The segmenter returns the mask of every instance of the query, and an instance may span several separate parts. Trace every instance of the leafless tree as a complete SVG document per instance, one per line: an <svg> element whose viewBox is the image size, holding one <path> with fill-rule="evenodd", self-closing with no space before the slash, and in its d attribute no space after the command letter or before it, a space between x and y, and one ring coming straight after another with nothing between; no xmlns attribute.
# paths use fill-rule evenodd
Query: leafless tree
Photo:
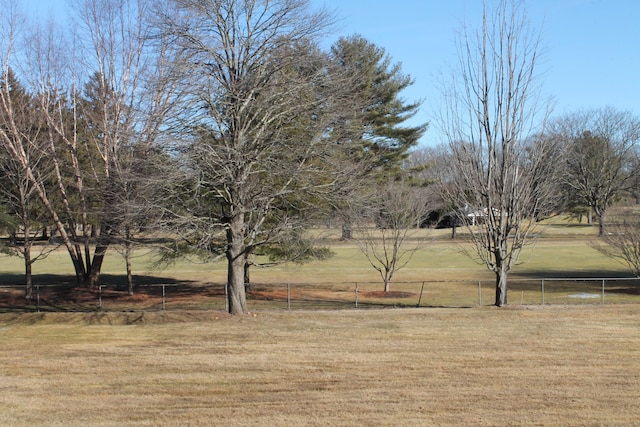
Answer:
<svg viewBox="0 0 640 427"><path fill-rule="evenodd" d="M439 221L453 209L449 202L444 196L448 192L443 190L453 183L453 178L450 174L451 171L450 164L453 160L447 144L442 144L431 146L424 146L412 151L408 159L405 161L404 168L407 172L411 181L418 185L429 185L430 189L430 208L434 209L429 213L430 217L425 225L435 226Z"/></svg>
<svg viewBox="0 0 640 427"><path fill-rule="evenodd" d="M37 193L42 190L34 182L49 179L50 165L43 153L42 147L45 131L44 121L39 115L32 96L18 79L12 69L17 50L22 40L26 19L21 15L16 2L6 1L2 5L5 12L0 20L0 48L2 52L0 59L0 145L3 149L0 153L0 174L2 181L0 185L0 193L6 202L5 206L12 217L13 230L11 230L13 246L24 259L25 271L25 296L30 299L32 291L32 266L37 260L46 256L52 249L46 247L37 255L32 255L32 249L36 235L47 221L41 218L42 209L38 202ZM18 239L17 233L19 228L23 238Z"/></svg>
<svg viewBox="0 0 640 427"><path fill-rule="evenodd" d="M593 247L605 255L627 266L636 277L640 277L640 221L636 213L629 211L613 219L613 221L607 224L608 232L603 236L601 241L593 243Z"/></svg>
<svg viewBox="0 0 640 427"><path fill-rule="evenodd" d="M41 168L28 153L30 141L24 138L4 138L6 152L20 167L56 228L57 236L70 254L79 284L93 285L97 283L105 253L120 225L121 219L115 209L120 203L117 192L127 188L120 179L122 166L130 161L133 145L150 147L157 136L172 93L163 82L164 70L161 49L148 43L145 2L111 0L84 0L76 3L79 20L73 37L61 33L55 24L24 26L24 44L19 46L13 32L8 40L3 70L14 67L32 92L37 112L42 123L44 144L40 147L52 172L44 180ZM11 109L13 104L9 103L2 108Z"/></svg>
<svg viewBox="0 0 640 427"><path fill-rule="evenodd" d="M248 256L259 246L275 240L281 231L298 225L294 222L312 210L312 199L319 200L328 195L340 180L347 180L352 172L346 161L342 166L337 151L345 150L327 138L327 132L332 120L351 102L338 87L345 88L316 44L319 36L329 28L332 19L325 12L310 13L307 0L173 0L174 9L163 14L163 28L187 59L176 64L183 73L182 83L189 89L182 112L183 146L179 147L187 161L182 169L192 178L183 193L191 195L191 200L179 202L173 214L186 224L179 233L188 245L198 247L212 254L223 253L228 265L227 280L229 311L235 315L247 312L244 271Z"/></svg>
<svg viewBox="0 0 640 427"><path fill-rule="evenodd" d="M610 107L580 112L567 115L556 120L549 132L552 138L557 138L563 147L566 170L563 181L578 203L591 209L598 220L600 238L605 235L605 220L608 207L622 192L633 190L640 175L638 164L638 143L640 139L640 120L628 112L620 111Z"/></svg>
<svg viewBox="0 0 640 427"><path fill-rule="evenodd" d="M507 273L518 259L521 249L532 236L537 213L546 207L549 192L544 183L548 168L544 160L550 145L541 139L532 141L527 138L541 130L546 111L541 108L536 73L540 52L540 37L530 26L523 3L519 1L498 0L493 10L484 3L482 21L479 31L473 32L466 28L458 39L458 66L453 68L450 80L443 85L446 104L438 119L439 124L446 135L453 158L450 174L454 179L455 186L449 186L447 195L452 205L456 206L471 235L478 257L496 276L496 306L507 304ZM483 218L472 223L466 215L470 212Z"/></svg>
<svg viewBox="0 0 640 427"><path fill-rule="evenodd" d="M82 166L92 172L88 178L100 193L98 197L102 202L101 212L97 212L97 221L100 227L92 266L94 275L98 274L105 251L115 239L124 243L123 255L126 261L129 292L133 292L133 287L130 257L135 229L151 229L156 207L151 196L159 182L168 178L164 168L158 168L157 157L162 155L164 148L161 141L162 128L175 103L177 83L173 77L168 56L173 51L161 34L153 34L151 25L152 7L150 3L131 0L83 0L78 3L78 14L81 30L79 39L88 41L85 65L88 70L96 70L85 87L84 95L77 105L78 117L82 125L81 139L98 156L90 156L90 167Z"/></svg>
<svg viewBox="0 0 640 427"><path fill-rule="evenodd" d="M391 181L382 185L371 187L375 190L368 195L366 203L361 204L357 212L352 215L355 220L356 227L353 239L372 267L379 273L384 284L384 292L389 292L392 279L396 273L408 264L415 253L424 246L425 242L424 236L425 230L418 227L420 222L432 208L429 190L421 186L411 186L406 183Z"/></svg>
<svg viewBox="0 0 640 427"><path fill-rule="evenodd" d="M56 245L41 245L39 253L34 255L32 250L38 236L46 227L47 221L32 184L20 163L13 158L5 149L0 154L0 191L7 213L11 215L11 252L16 253L23 258L25 267L25 298L31 298L33 289L32 266L36 261L45 257L54 249ZM0 144L3 148L22 146L30 164L36 165L40 177L47 179L49 170L46 159L40 146L43 132L43 122L39 116L30 95L20 83L9 69L5 68L0 76Z"/></svg>

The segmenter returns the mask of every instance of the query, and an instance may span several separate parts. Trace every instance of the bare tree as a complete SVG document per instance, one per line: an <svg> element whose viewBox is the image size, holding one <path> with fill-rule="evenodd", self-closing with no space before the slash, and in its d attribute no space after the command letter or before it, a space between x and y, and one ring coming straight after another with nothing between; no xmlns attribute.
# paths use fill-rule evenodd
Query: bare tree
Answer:
<svg viewBox="0 0 640 427"><path fill-rule="evenodd" d="M212 255L224 254L228 265L227 280L229 311L235 315L247 312L244 273L248 257L258 247L274 241L312 209L313 201L327 196L340 180L349 178L351 167L342 168L337 152L345 149L327 138L327 130L331 122L351 101L339 95L342 84L327 58L316 46L317 38L331 25L330 17L324 13L309 13L307 0L174 0L175 9L164 13L164 30L187 59L176 64L184 72L182 81L189 91L184 108L182 140L188 143L181 147L187 161L182 169L191 175L181 186L187 191L176 192L177 198L173 215L185 225L179 232L187 246L199 248ZM191 196L189 201L180 200L180 193Z"/></svg>
<svg viewBox="0 0 640 427"><path fill-rule="evenodd" d="M13 158L6 150L2 150L0 157L0 193L6 202L5 207L12 217L10 235L10 247L24 260L25 270L25 298L31 298L33 285L32 274L32 266L36 261L46 257L56 246L43 245L39 254L35 255L31 251L38 236L46 226L46 221L43 210L35 194L35 189L20 163ZM1 145L6 148L10 146L23 146L30 164L37 166L40 176L46 179L48 175L47 161L39 145L42 141L43 121L39 118L31 97L9 69L5 69L0 79L0 105L0 137Z"/></svg>
<svg viewBox="0 0 640 427"><path fill-rule="evenodd" d="M150 153L173 94L170 89L175 80L165 79L164 48L158 43L148 44L145 6L143 2L112 0L87 0L78 2L80 21L77 38L64 38L52 23L47 27L29 27L30 32L25 34L25 43L17 51L15 31L9 34L3 70L8 70L13 63L33 93L35 108L43 125L41 135L45 143L39 147L51 169L51 174L44 175L41 164L29 152L34 143L16 128L7 128L3 140L8 156L18 165L47 212L59 238L70 254L79 284L95 285L98 281L104 256L123 220L118 208L125 199L119 195L129 187L122 177L132 182L131 176L122 172L124 164L131 165L131 155ZM10 113L16 103L9 99L2 107ZM10 31L15 25L6 27Z"/></svg>
<svg viewBox="0 0 640 427"><path fill-rule="evenodd" d="M356 231L353 238L359 248L371 265L380 275L384 284L383 292L389 292L391 282L395 274L409 263L413 255L425 245L424 230L419 228L419 224L431 208L431 203L428 190L420 186L411 186L406 183L391 181L383 185L374 186L375 190L367 199L367 203L363 204L351 217L356 218Z"/></svg>
<svg viewBox="0 0 640 427"><path fill-rule="evenodd" d="M537 212L545 207L548 191L544 185L547 167L544 161L549 145L543 140L531 142L527 137L540 131L545 111L541 110L536 83L536 72L540 51L539 37L530 26L523 4L519 1L499 0L493 10L484 5L481 27L475 33L465 29L458 40L459 64L453 71L450 84L443 87L446 105L438 120L448 140L453 159L451 173L456 186L449 186L447 196L453 205L460 208L460 218L467 226L480 259L496 276L496 292L495 305L502 306L507 303L507 274L516 261L523 246L532 236ZM472 223L465 212L473 212L481 221Z"/></svg>
<svg viewBox="0 0 640 427"><path fill-rule="evenodd" d="M424 227L435 227L442 224L452 226L452 240L456 237L457 220L451 221L455 215L451 215L456 206L451 206L451 201L444 195L449 194L448 187L456 185L451 174L451 164L453 158L446 143L434 146L425 146L413 151L405 162L405 168L408 172L411 181L420 185L429 185L430 189L429 205L430 210L420 224Z"/></svg>
<svg viewBox="0 0 640 427"><path fill-rule="evenodd" d="M97 197L101 202L101 211L96 214L99 231L93 260L91 281L95 282L106 250L114 240L124 243L123 255L126 261L129 292L133 292L130 252L134 241L134 229L151 229L154 207L150 193L160 180L166 180L168 175L160 174L155 159L164 152L160 142L162 127L175 102L177 82L172 76L168 55L172 51L161 35L151 33L151 3L129 0L82 0L77 7L82 30L80 36L88 41L85 65L95 72L85 87L83 97L78 100L77 109L83 143L98 156L89 156L88 179L99 193Z"/></svg>
<svg viewBox="0 0 640 427"><path fill-rule="evenodd" d="M590 207L598 221L600 238L605 235L605 218L608 207L622 192L632 190L637 182L640 172L637 160L638 156L637 145L640 138L640 120L628 112L619 111L609 107L600 109L571 114L555 120L550 134L563 145L566 164L566 173L563 180L576 203Z"/></svg>
<svg viewBox="0 0 640 427"><path fill-rule="evenodd" d="M605 234L600 242L593 244L593 247L605 255L627 266L636 277L640 277L640 222L636 214L632 212L628 212L623 216L619 216L611 223L607 225L609 232Z"/></svg>
<svg viewBox="0 0 640 427"><path fill-rule="evenodd" d="M11 224L12 246L24 258L25 272L25 296L30 299L32 291L32 266L37 260L46 256L51 249L46 247L37 255L32 255L32 248L36 237L45 222L42 217L42 208L39 204L37 195L43 191L36 183L49 178L50 163L45 157L42 150L43 135L46 133L43 119L39 115L32 96L18 79L11 67L21 42L26 21L19 11L16 2L5 1L2 5L5 12L0 20L0 48L2 52L0 59L0 145L2 149L0 156L0 192L6 202L7 214L12 215ZM23 238L18 238L18 228Z"/></svg>

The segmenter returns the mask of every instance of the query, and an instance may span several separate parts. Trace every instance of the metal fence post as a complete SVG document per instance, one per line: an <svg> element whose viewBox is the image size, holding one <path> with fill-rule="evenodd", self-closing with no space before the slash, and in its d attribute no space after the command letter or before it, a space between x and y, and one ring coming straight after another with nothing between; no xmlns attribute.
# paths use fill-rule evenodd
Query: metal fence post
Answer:
<svg viewBox="0 0 640 427"><path fill-rule="evenodd" d="M418 302L417 307L420 307L421 300L423 293L425 283L423 280L422 284L421 291L420 293Z"/></svg>
<svg viewBox="0 0 640 427"><path fill-rule="evenodd" d="M37 312L40 312L40 286L38 285L36 286L37 292Z"/></svg>
<svg viewBox="0 0 640 427"><path fill-rule="evenodd" d="M545 305L545 296L544 279L541 279L541 287L542 301L542 305Z"/></svg>
<svg viewBox="0 0 640 427"><path fill-rule="evenodd" d="M602 282L602 304L605 304L605 280L603 277Z"/></svg>
<svg viewBox="0 0 640 427"><path fill-rule="evenodd" d="M355 308L358 308L358 282L356 282L355 285Z"/></svg>
<svg viewBox="0 0 640 427"><path fill-rule="evenodd" d="M165 286L163 283L162 288L162 311L165 311L166 307L166 297Z"/></svg>
<svg viewBox="0 0 640 427"><path fill-rule="evenodd" d="M478 301L479 301L478 305L481 306L482 306L482 299L481 286L481 282L479 279L478 284Z"/></svg>

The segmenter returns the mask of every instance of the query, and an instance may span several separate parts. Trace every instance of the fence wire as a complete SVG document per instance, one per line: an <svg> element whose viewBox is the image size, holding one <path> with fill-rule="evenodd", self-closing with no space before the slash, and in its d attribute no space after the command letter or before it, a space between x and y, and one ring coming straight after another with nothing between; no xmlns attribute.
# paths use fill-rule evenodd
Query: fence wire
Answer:
<svg viewBox="0 0 640 427"><path fill-rule="evenodd" d="M403 307L468 307L492 305L495 299L495 282L487 280L463 280L455 281L392 282L390 292L383 292L381 282L307 283L252 283L247 290L247 302L250 310L328 310ZM205 285L162 284L137 286L131 295L124 286L101 285L92 289L69 286L35 285L30 299L25 298L25 287L16 285L0 285L0 311L151 311L174 310L227 310L226 285L219 282ZM545 278L541 279L510 279L506 301L510 305L607 304L640 303L640 278Z"/></svg>

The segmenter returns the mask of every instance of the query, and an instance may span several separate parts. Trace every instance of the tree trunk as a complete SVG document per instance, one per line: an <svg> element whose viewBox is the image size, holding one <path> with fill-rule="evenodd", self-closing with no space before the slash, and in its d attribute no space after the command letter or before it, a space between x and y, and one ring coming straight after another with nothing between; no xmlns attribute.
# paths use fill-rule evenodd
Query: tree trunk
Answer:
<svg viewBox="0 0 640 427"><path fill-rule="evenodd" d="M23 214L21 218L24 230L24 236L22 250L24 260L25 272L25 298L31 299L32 295L32 266L33 262L31 258L31 247L32 243L31 238L31 231L29 219L25 205L23 204L22 210ZM14 233L14 239L15 237L15 231ZM17 237L16 239L15 238L17 244Z"/></svg>
<svg viewBox="0 0 640 427"><path fill-rule="evenodd" d="M352 233L352 224L348 222L344 222L342 226L342 230L341 241L351 240L353 236Z"/></svg>
<svg viewBox="0 0 640 427"><path fill-rule="evenodd" d="M106 253L110 245L112 228L110 225L104 224L100 227L99 236L95 231L95 227L92 226L91 235L96 237L97 239L92 260L87 262L87 268L85 285L91 288L93 288L99 285L101 270ZM85 248L88 255L90 252L88 243Z"/></svg>
<svg viewBox="0 0 640 427"><path fill-rule="evenodd" d="M244 261L241 256L234 259L230 258L228 254L228 280L227 284L228 290L228 297L229 313L235 315L245 314L247 312L246 303L246 295L244 285Z"/></svg>
<svg viewBox="0 0 640 427"><path fill-rule="evenodd" d="M249 261L245 256L244 273L244 281L245 293L249 293L251 289L250 276L250 267L251 265Z"/></svg>
<svg viewBox="0 0 640 427"><path fill-rule="evenodd" d="M244 241L244 219L241 215L237 215L231 221L228 226L227 233L227 249L226 253L228 264L227 292L229 313L235 315L245 314L247 312L245 287L244 280L244 269L246 263Z"/></svg>
<svg viewBox="0 0 640 427"><path fill-rule="evenodd" d="M133 290L134 286L132 274L131 253L132 253L131 242L131 236L130 227L127 225L125 228L125 250L124 254L126 266L126 270L128 290L128 295L133 295Z"/></svg>
<svg viewBox="0 0 640 427"><path fill-rule="evenodd" d="M76 276L76 283L79 288L87 284L87 274L84 263L81 258L74 257L76 258L72 258L72 261L74 268Z"/></svg>
<svg viewBox="0 0 640 427"><path fill-rule="evenodd" d="M128 294L133 296L134 292L134 285L132 273L131 256L130 251L128 248L125 256L126 268L127 281L128 289Z"/></svg>
<svg viewBox="0 0 640 427"><path fill-rule="evenodd" d="M498 307L502 307L507 304L507 273L506 266L504 262L498 263L498 268L496 272L496 294L495 305Z"/></svg>
<svg viewBox="0 0 640 427"><path fill-rule="evenodd" d="M25 242L25 246L23 252L25 267L25 298L30 299L32 298L33 285L32 280L32 265L30 245Z"/></svg>
<svg viewBox="0 0 640 427"><path fill-rule="evenodd" d="M605 233L605 215L602 213L598 215L598 227L599 231L598 233L598 237L604 237Z"/></svg>
<svg viewBox="0 0 640 427"><path fill-rule="evenodd" d="M108 239L106 242L102 242L97 244L95 250L92 261L86 275L85 280L85 285L88 287L93 288L99 285L102 264L107 250L109 246Z"/></svg>

